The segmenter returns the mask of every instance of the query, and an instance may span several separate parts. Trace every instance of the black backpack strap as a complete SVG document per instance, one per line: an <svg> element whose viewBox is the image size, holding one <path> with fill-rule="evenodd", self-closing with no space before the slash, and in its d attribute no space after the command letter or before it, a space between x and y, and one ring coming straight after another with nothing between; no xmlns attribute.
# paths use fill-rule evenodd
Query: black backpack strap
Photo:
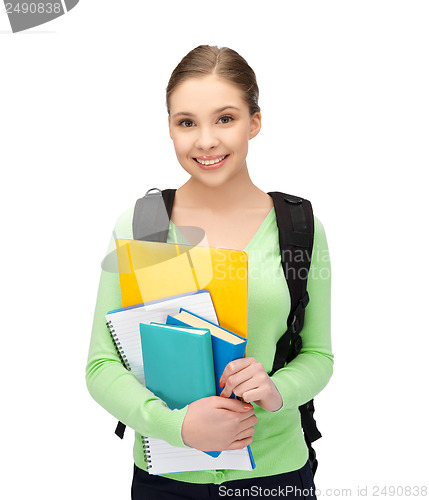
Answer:
<svg viewBox="0 0 429 500"><path fill-rule="evenodd" d="M311 260L314 237L314 218L311 204L308 200L279 192L270 192L269 194L273 199L279 231L279 241L282 265L289 290L291 301L291 307L287 322L287 330L277 343L273 366L270 376L298 355L302 347L302 341L300 334L304 324L305 309L309 302L309 296L307 290L307 281ZM311 443L320 438L321 434L317 428L314 416L314 401L312 400L299 407L301 415L301 422L306 442L309 449L309 454L313 475L316 471L317 465L316 455Z"/></svg>
<svg viewBox="0 0 429 500"><path fill-rule="evenodd" d="M174 201L175 189L168 189L161 191L156 187L147 191L144 197L137 200L134 209L132 226L133 228L133 239L138 240L165 242L168 236L169 223L171 216ZM119 420L114 433L123 440L126 425L121 422Z"/></svg>
<svg viewBox="0 0 429 500"><path fill-rule="evenodd" d="M270 376L274 374L278 369L282 368L299 353L302 343L299 333L303 329L305 309L309 302L309 297L306 290L308 273L310 266L313 243L314 225L311 203L304 199L278 192L270 192L269 194L273 199L279 231L279 241L282 265L290 293L291 303L290 313L287 320L287 329L284 335L278 341L272 370Z"/></svg>
<svg viewBox="0 0 429 500"><path fill-rule="evenodd" d="M121 439L123 439L126 427L127 426L120 421L118 421L115 431L115 434Z"/></svg>
<svg viewBox="0 0 429 500"><path fill-rule="evenodd" d="M163 201L164 199L165 206L169 220L171 219L172 210L176 191L176 189L167 189L162 191Z"/></svg>

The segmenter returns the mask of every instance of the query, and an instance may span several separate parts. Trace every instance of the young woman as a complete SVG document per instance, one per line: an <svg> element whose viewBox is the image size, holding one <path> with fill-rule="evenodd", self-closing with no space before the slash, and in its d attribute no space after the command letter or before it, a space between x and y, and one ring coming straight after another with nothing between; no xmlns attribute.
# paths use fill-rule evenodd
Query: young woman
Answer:
<svg viewBox="0 0 429 500"><path fill-rule="evenodd" d="M246 488L260 488L278 498L288 486L288 498L314 496L314 485L308 458L308 450L301 430L299 406L312 398L326 386L332 373L333 361L330 338L330 264L323 225L315 218L313 255L307 287L311 300L306 312L305 326L301 333L303 348L297 358L270 377L276 343L285 330L290 307L290 298L281 263L276 218L271 197L255 186L250 179L247 164L248 142L260 132L261 114L258 104L258 88L254 72L240 55L228 48L200 46L186 55L172 73L167 89L168 124L178 161L190 176L189 180L175 192L168 242L174 240L174 226L197 226L205 231L204 245L243 250L249 254L249 297L247 357L234 361L227 366L221 379L223 394L193 402L181 410L170 410L123 368L105 324L104 316L107 311L121 307L118 275L102 271L95 313L87 370L87 385L92 396L114 416L136 431L134 454L135 467L132 491L132 499L209 498L237 495ZM148 474L140 435L163 439L176 446L188 446L203 450L232 450L251 445L256 467L252 472L232 470L192 472L154 476ZM132 209L121 216L115 227L115 237L132 239ZM228 399L233 391L243 401ZM115 249L112 239L109 251ZM281 153L275 158L281 162Z"/></svg>

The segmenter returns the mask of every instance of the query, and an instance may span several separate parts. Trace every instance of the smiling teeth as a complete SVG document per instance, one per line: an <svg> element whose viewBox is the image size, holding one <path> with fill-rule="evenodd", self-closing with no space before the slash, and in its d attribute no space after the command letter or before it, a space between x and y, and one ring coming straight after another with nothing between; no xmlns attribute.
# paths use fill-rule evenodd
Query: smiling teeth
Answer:
<svg viewBox="0 0 429 500"><path fill-rule="evenodd" d="M221 161L226 157L226 155L214 160L204 161L206 160L201 160L197 158L196 159L197 162L204 165L212 165Z"/></svg>

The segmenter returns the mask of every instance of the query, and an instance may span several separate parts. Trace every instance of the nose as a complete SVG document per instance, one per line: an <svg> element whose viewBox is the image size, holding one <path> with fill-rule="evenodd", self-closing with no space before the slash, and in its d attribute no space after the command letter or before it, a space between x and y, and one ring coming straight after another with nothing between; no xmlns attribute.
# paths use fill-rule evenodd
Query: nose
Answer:
<svg viewBox="0 0 429 500"><path fill-rule="evenodd" d="M206 151L215 148L219 145L219 140L215 132L212 127L204 127L200 126L198 131L198 135L196 139L195 146L202 151Z"/></svg>

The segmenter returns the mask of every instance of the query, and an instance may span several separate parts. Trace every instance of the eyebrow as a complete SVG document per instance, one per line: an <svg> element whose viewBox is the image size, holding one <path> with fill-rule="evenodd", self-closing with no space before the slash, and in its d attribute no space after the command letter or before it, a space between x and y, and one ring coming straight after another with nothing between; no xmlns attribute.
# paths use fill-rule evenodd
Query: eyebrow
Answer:
<svg viewBox="0 0 429 500"><path fill-rule="evenodd" d="M227 106L225 106L214 111L213 114L217 114L222 112L228 109L233 109L239 111L241 110L235 106L229 105ZM187 112L179 112L172 115L172 118L175 118L179 116L185 116L195 118L195 116L193 113Z"/></svg>

